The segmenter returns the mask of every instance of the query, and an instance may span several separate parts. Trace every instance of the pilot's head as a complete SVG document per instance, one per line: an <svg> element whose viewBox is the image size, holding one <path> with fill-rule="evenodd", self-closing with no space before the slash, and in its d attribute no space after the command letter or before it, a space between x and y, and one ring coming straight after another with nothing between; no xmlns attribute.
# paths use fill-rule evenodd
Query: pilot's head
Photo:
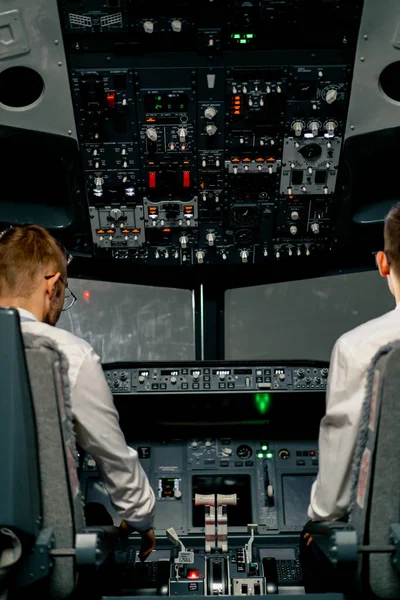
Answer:
<svg viewBox="0 0 400 600"><path fill-rule="evenodd" d="M400 295L400 203L393 207L385 219L384 232L384 250L377 253L376 258L377 263L381 276L387 277L389 288L394 296Z"/></svg>
<svg viewBox="0 0 400 600"><path fill-rule="evenodd" d="M36 225L13 226L0 233L0 305L23 308L33 313L41 321L55 326L66 301L67 279L67 265L69 261L64 247L44 228Z"/></svg>

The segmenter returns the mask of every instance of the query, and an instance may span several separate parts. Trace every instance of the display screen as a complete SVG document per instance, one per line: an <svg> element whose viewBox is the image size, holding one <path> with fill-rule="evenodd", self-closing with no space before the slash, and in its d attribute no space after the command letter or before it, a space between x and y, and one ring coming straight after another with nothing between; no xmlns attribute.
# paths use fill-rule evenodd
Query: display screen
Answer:
<svg viewBox="0 0 400 600"><path fill-rule="evenodd" d="M282 475L282 482L283 501L284 511L284 523L286 527L293 527L297 529L304 526L308 519L307 512L310 500L310 493L312 485L316 478L316 475Z"/></svg>
<svg viewBox="0 0 400 600"><path fill-rule="evenodd" d="M285 369L283 368L275 368L274 371L274 375L286 374L285 373Z"/></svg>
<svg viewBox="0 0 400 600"><path fill-rule="evenodd" d="M165 93L161 94L146 94L144 100L145 109L146 113L172 113L187 112L188 108L188 95L181 93Z"/></svg>
<svg viewBox="0 0 400 600"><path fill-rule="evenodd" d="M127 402L124 395L113 397L120 416L120 422L125 434L131 439L135 439L137 428L151 421L154 435L163 435L168 431L170 435L180 436L188 427L199 436L210 436L212 431L223 437L232 437L234 431L248 427L253 429L259 426L261 439L296 436L297 440L302 434L304 439L317 438L320 422L325 413L325 392L300 394L296 392L285 393L263 392L252 392L224 391L201 393L189 388L196 383L193 379L193 383L187 383L188 389L166 394L160 392L158 386L135 397L135 402ZM137 411L137 401L142 406L139 417ZM299 423L306 425L299 430Z"/></svg>
<svg viewBox="0 0 400 600"><path fill-rule="evenodd" d="M277 548L271 547L269 548L260 548L259 552L261 561L264 558L271 557L277 560L295 560L296 556L295 549L291 547L283 548Z"/></svg>
<svg viewBox="0 0 400 600"><path fill-rule="evenodd" d="M252 522L251 493L251 486L250 475L243 475L228 474L224 475L197 475L192 477L193 515L193 527L204 527L205 521L205 507L201 506L195 507L194 502L195 494L237 494L237 506L227 506L228 523L228 527L243 527Z"/></svg>

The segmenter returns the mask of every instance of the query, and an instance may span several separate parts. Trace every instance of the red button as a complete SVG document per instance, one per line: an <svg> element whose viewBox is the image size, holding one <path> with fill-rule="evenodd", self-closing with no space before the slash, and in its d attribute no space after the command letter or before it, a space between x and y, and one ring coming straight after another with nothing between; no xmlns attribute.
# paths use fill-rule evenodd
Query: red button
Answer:
<svg viewBox="0 0 400 600"><path fill-rule="evenodd" d="M199 579L199 573L195 571L189 571L188 576L189 579Z"/></svg>
<svg viewBox="0 0 400 600"><path fill-rule="evenodd" d="M183 171L183 187L185 188L189 188L190 186L190 171Z"/></svg>
<svg viewBox="0 0 400 600"><path fill-rule="evenodd" d="M111 92L107 93L107 100L108 108L110 109L114 109L115 107L115 92Z"/></svg>
<svg viewBox="0 0 400 600"><path fill-rule="evenodd" d="M156 188L156 172L152 171L154 172L149 172L149 188Z"/></svg>

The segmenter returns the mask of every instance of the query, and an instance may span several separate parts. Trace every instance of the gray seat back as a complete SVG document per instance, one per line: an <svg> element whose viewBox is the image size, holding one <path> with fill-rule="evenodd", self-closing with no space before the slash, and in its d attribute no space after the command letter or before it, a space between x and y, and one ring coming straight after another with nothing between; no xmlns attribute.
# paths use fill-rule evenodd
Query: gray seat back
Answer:
<svg viewBox="0 0 400 600"><path fill-rule="evenodd" d="M77 459L72 419L68 373L68 362L65 356L59 351L54 342L46 338L25 333L23 337L36 421L42 502L42 526L53 528L56 548L73 548L75 543L75 534L84 527L83 509L77 473ZM64 599L73 591L76 581L74 563L74 558L64 557L55 559L50 581L51 586L50 593L51 598Z"/></svg>
<svg viewBox="0 0 400 600"><path fill-rule="evenodd" d="M372 363L369 374L366 395L363 407L360 430L353 467L353 491L350 512L350 521L357 531L360 543L385 546L389 543L389 528L392 523L398 523L400 518L400 391L400 342L395 342L379 350ZM363 555L360 561L360 578L363 583L368 582L370 590L374 596L384 599L400 598L400 575L393 565L389 554L378 554Z"/></svg>
<svg viewBox="0 0 400 600"><path fill-rule="evenodd" d="M35 539L39 533L41 520L41 499L37 439L33 405L19 322L18 312L14 309L0 308L0 454L1 458L0 479L0 527L6 527Z"/></svg>
<svg viewBox="0 0 400 600"><path fill-rule="evenodd" d="M24 557L17 565L17 585L24 585L31 559L34 554L29 554L29 546L34 544L42 529L53 529L56 548L73 548L75 544L75 534L84 527L83 511L76 466L76 452L71 410L67 359L58 349L53 341L30 334L21 335L19 316L15 309L0 308L0 449L2 460L0 472L0 528L7 528L17 533L23 541L25 549ZM48 580L49 586L47 597L60 600L68 597L74 589L76 581L74 559L70 557L56 557Z"/></svg>

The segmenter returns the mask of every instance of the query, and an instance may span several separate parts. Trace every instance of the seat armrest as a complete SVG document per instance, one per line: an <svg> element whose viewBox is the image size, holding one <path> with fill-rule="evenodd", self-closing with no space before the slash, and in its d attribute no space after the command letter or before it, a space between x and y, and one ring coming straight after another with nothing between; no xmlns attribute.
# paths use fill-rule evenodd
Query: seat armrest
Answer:
<svg viewBox="0 0 400 600"><path fill-rule="evenodd" d="M315 543L320 550L334 566L345 563L352 563L356 564L358 553L358 542L357 535L353 527L346 522L336 521L325 521L323 522L310 522L305 525L304 532L309 533Z"/></svg>
<svg viewBox="0 0 400 600"><path fill-rule="evenodd" d="M337 521L310 521L305 525L304 532L310 533L311 536L318 535L331 535L332 531L337 530L341 530L349 528L352 529L352 528L347 522Z"/></svg>
<svg viewBox="0 0 400 600"><path fill-rule="evenodd" d="M92 526L90 527L85 527L81 532L76 535L75 545L76 555L76 563L78 567L90 567L99 568L113 551L121 535L121 531L118 527L108 526Z"/></svg>

